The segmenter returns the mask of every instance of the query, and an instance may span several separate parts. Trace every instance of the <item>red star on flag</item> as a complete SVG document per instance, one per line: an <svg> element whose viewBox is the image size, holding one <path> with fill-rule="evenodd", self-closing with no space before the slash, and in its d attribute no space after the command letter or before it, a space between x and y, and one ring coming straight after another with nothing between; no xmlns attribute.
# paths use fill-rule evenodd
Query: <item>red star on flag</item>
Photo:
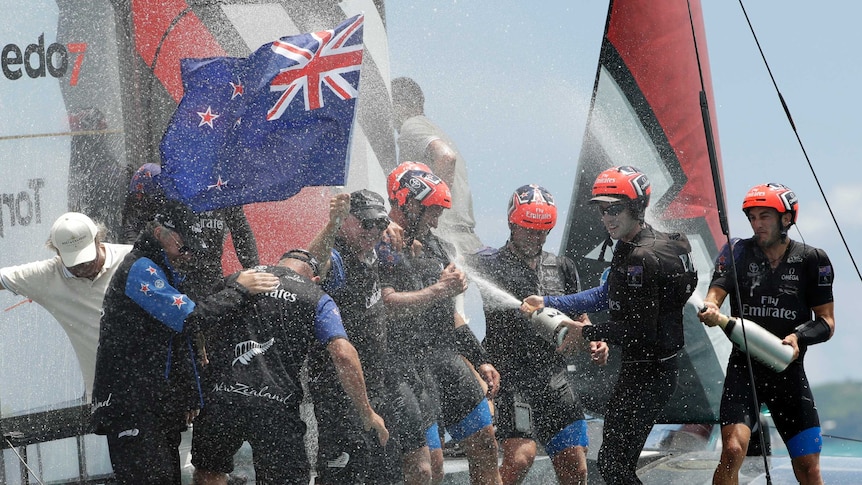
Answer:
<svg viewBox="0 0 862 485"><path fill-rule="evenodd" d="M140 291L145 294L148 295L149 295L150 291L151 291L148 284L146 283L142 283L141 286Z"/></svg>
<svg viewBox="0 0 862 485"><path fill-rule="evenodd" d="M211 112L211 107L208 106L206 112L196 112L201 118L199 125L199 127L204 125L204 124L208 125L212 129L214 129L213 122L216 118L222 116Z"/></svg>
<svg viewBox="0 0 862 485"><path fill-rule="evenodd" d="M223 187L227 185L227 181L223 181L219 175L216 183L212 185L208 185L208 190L215 188L216 189L220 191Z"/></svg>
<svg viewBox="0 0 862 485"><path fill-rule="evenodd" d="M230 83L233 89L233 92L230 99L234 99L236 96L240 96L244 94L244 86L240 83L235 84L231 81Z"/></svg>
<svg viewBox="0 0 862 485"><path fill-rule="evenodd" d="M147 269L147 270L151 275L155 275L157 273L157 269L151 266L150 265Z"/></svg>
<svg viewBox="0 0 862 485"><path fill-rule="evenodd" d="M178 307L176 308L181 308L183 305L187 303L184 299L184 295L177 295L173 297L174 299L172 305Z"/></svg>

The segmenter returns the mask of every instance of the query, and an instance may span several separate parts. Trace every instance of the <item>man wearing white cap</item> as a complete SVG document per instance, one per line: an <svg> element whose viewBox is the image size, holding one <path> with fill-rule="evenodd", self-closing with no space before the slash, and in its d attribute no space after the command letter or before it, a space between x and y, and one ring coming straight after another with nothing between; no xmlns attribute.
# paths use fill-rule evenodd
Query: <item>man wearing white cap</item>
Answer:
<svg viewBox="0 0 862 485"><path fill-rule="evenodd" d="M69 212L60 216L53 224L47 246L58 254L53 258L0 269L0 289L6 289L40 304L58 321L68 336L79 361L88 398L92 390L103 298L107 287L118 266L133 247L102 242L106 232L103 226L98 226L86 215L76 212Z"/></svg>

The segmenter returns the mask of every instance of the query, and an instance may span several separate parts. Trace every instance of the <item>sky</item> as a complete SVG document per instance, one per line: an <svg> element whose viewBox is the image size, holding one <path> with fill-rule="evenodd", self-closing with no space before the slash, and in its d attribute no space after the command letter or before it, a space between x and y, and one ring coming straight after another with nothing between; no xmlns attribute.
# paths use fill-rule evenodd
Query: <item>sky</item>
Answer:
<svg viewBox="0 0 862 485"><path fill-rule="evenodd" d="M477 221L477 233L486 245L501 246L506 238L505 208L508 197L517 186L535 182L548 188L556 197L562 222L566 220L607 12L607 1L563 1L517 2L506 0L434 1L430 2L387 2L386 9L392 77L409 76L417 80L425 92L426 114L454 139L467 162ZM711 108L718 120L718 142L721 155L731 237L749 237L752 232L741 210L741 201L750 186L767 182L783 183L795 191L801 200L798 227L789 236L826 250L835 268L835 339L810 349L805 361L811 384L862 379L857 342L862 341L862 326L856 325L852 299L862 294L862 284L780 102L739 3L704 0L703 10L715 103ZM850 3L761 0L743 3L777 84L791 112L798 134L858 267L862 262L862 179L853 175L862 153L859 115L862 105L857 93L861 70L857 48L862 40ZM563 232L560 225L549 237L546 249L557 252Z"/></svg>

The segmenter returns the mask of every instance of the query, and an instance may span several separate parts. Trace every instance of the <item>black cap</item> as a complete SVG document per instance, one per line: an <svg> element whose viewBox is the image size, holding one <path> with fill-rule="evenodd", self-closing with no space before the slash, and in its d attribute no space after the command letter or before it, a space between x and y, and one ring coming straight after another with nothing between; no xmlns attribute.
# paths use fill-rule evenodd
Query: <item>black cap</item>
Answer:
<svg viewBox="0 0 862 485"><path fill-rule="evenodd" d="M307 263L311 268L315 276L319 276L320 268L320 264L314 256L307 250L299 248L295 248L288 251L283 254L280 260L289 259L295 259Z"/></svg>
<svg viewBox="0 0 862 485"><path fill-rule="evenodd" d="M383 197L372 191L364 189L350 193L350 213L361 220L384 220L389 221L389 217L385 209Z"/></svg>
<svg viewBox="0 0 862 485"><path fill-rule="evenodd" d="M202 236L202 230L199 218L192 210L191 208L181 202L174 200L166 200L155 217L155 221L167 228L180 234L185 245L189 246L194 251L200 251L208 248Z"/></svg>

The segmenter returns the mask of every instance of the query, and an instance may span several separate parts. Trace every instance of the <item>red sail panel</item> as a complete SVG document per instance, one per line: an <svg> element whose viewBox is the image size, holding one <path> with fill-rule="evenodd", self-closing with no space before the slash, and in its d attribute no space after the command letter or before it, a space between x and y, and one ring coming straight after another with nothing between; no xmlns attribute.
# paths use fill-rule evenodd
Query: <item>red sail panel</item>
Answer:
<svg viewBox="0 0 862 485"><path fill-rule="evenodd" d="M147 65L153 69L153 73L177 104L182 97L183 91L179 60L183 58L197 58L223 56L227 54L199 18L189 8L188 4L183 0L168 0L157 2L142 0L133 0L131 13L134 30L135 49Z"/></svg>
<svg viewBox="0 0 862 485"><path fill-rule="evenodd" d="M312 239L324 226L328 220L330 191L325 187L306 187L296 195L284 201L252 204L245 207L245 212L257 240L261 264L274 264L286 250L294 248L307 248ZM223 258L223 265L226 275L241 268L231 244L228 240Z"/></svg>
<svg viewBox="0 0 862 485"><path fill-rule="evenodd" d="M606 38L614 46L630 72L664 132L686 177L686 181L672 200L667 201L664 214L657 216L666 219L685 219L705 217L715 240L723 239L716 210L715 193L708 158L699 100L701 85L696 58L699 53L705 88L710 106L714 106L705 34L700 3L696 1L691 2L691 14L699 52L695 51L687 2L683 0L659 1L614 1ZM720 162L719 135L715 132L716 154ZM719 126L713 113L712 126Z"/></svg>
<svg viewBox="0 0 862 485"><path fill-rule="evenodd" d="M592 185L597 175L611 166L634 165L646 173L652 183L652 196L646 216L648 222L659 229L685 233L691 242L696 266L699 271L698 295L704 295L709 282L711 263L723 238L720 228L700 103L701 84L692 30L697 37L697 48L702 65L707 98L712 101L705 36L699 1L691 0L691 22L686 0L611 0L586 130L583 141L564 241L565 253L577 262L584 287L598 285L609 264L611 249L602 250L607 234L594 208L589 205ZM679 388L661 420L668 423L711 422L716 421L726 358L730 347L722 334L709 330L697 320L695 307L689 303L685 310L685 351L682 356ZM618 368L612 365L600 370L586 364L579 365L585 386L597 393L584 400L599 413L613 385ZM598 314L593 321L607 320L607 315Z"/></svg>

